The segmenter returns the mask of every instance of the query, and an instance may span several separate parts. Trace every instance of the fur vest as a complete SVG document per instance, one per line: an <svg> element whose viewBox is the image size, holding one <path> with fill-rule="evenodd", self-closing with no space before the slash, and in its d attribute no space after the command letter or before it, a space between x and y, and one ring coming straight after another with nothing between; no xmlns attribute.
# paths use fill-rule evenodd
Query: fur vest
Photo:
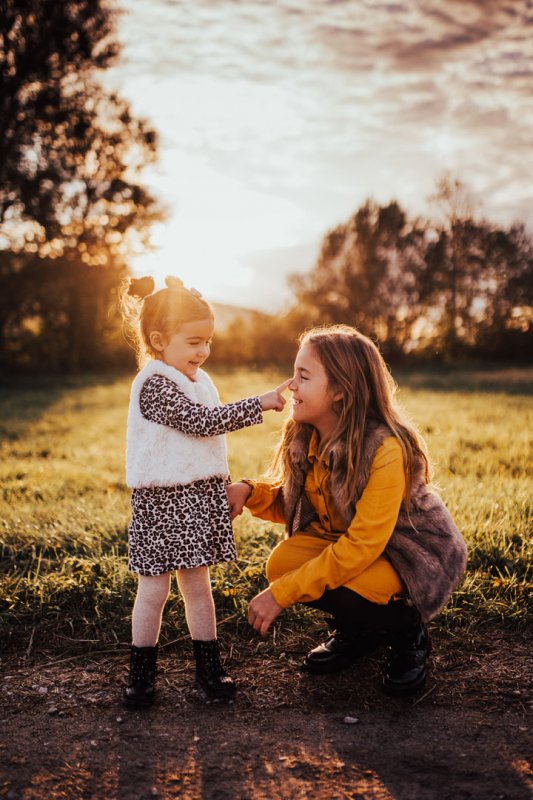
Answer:
<svg viewBox="0 0 533 800"><path fill-rule="evenodd" d="M126 482L132 488L181 485L212 477L227 478L229 472L225 436L196 437L181 432L174 428L150 421L141 414L139 403L142 388L147 379L155 375L162 375L172 380L189 400L212 408L220 404L218 393L208 374L199 368L194 382L173 367L160 360L153 359L139 372L132 384L128 420L126 458Z"/></svg>
<svg viewBox="0 0 533 800"><path fill-rule="evenodd" d="M409 513L402 502L395 528L383 553L395 568L404 584L410 599L419 612L423 621L427 622L438 614L459 582L466 568L466 545L439 495L424 480L424 465L421 458L415 460ZM282 490L285 514L289 535L306 528L315 517L315 512L303 489L306 475L311 467L308 457L308 449L313 427L305 425L289 446L289 455L298 477L288 480ZM375 454L385 438L394 435L384 424L372 422L368 424L363 446L362 464L351 501L346 506L338 505L347 527L355 514L355 507L367 484ZM343 448L337 447L331 454L330 492L338 499L345 470L346 456Z"/></svg>

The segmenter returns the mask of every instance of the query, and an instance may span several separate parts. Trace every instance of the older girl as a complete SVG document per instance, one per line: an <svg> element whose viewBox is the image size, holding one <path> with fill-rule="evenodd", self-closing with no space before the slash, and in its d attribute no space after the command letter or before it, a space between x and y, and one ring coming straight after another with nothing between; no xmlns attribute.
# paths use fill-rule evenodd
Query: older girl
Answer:
<svg viewBox="0 0 533 800"><path fill-rule="evenodd" d="M425 624L441 610L465 569L466 546L440 498L429 485L428 462L421 438L393 401L395 384L375 344L353 328L341 325L311 330L301 338L290 389L293 393L292 418L288 420L266 481L246 480L227 488L233 515L240 513L245 503L253 515L287 525L289 537L276 546L266 565L270 586L250 602L249 621L263 636L283 609L302 602L334 615L335 635L306 655L304 667L314 673L327 673L343 668L384 641L391 646L383 677L383 688L390 693L410 693L424 684L430 641Z"/></svg>

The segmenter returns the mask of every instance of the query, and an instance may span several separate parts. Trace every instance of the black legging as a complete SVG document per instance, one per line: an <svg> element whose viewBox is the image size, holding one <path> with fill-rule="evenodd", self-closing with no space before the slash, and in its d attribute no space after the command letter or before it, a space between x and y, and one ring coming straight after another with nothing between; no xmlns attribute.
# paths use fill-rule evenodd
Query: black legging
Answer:
<svg viewBox="0 0 533 800"><path fill-rule="evenodd" d="M346 587L340 587L332 590L326 590L320 598L304 604L331 614L334 618L336 627L346 633L361 631L372 633L382 631L395 632L406 631L420 624L420 616L415 608L407 605L402 600L391 600L388 604L384 605L373 603Z"/></svg>

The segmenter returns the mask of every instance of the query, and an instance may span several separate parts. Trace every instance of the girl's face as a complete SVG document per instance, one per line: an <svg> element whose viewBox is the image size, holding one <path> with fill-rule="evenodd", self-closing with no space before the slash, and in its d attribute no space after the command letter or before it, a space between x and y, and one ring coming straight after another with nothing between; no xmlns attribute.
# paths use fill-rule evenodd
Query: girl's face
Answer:
<svg viewBox="0 0 533 800"><path fill-rule="evenodd" d="M194 380L197 371L208 358L214 330L214 322L211 318L206 320L194 321L183 323L178 331L173 334L168 338L157 332L153 332L150 337L152 345L161 355L162 360L167 364L174 367L190 379Z"/></svg>
<svg viewBox="0 0 533 800"><path fill-rule="evenodd" d="M293 408L292 417L295 422L311 424L316 427L321 439L325 438L336 424L337 416L333 408L335 401L340 399L341 395L331 389L325 369L316 355L312 344L305 344L300 348L295 361L295 375L288 387L293 393Z"/></svg>

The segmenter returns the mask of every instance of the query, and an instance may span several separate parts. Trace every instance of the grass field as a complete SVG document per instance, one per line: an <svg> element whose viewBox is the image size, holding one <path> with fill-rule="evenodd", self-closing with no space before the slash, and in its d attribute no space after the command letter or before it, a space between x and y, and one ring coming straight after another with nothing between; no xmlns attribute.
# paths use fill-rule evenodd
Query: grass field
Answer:
<svg viewBox="0 0 533 800"><path fill-rule="evenodd" d="M135 583L126 566L129 491L124 484L124 437L130 378L118 375L20 382L0 390L2 507L0 517L1 623L0 634L6 649L27 652L38 647L64 650L95 647L128 640L130 615ZM434 478L469 545L469 567L467 576L436 624L457 632L489 620L520 626L526 622L531 581L531 432L533 369L496 372L440 371L399 375L401 387L399 398L427 440L434 466ZM219 618L244 632L243 613L249 598L264 585L263 568L267 554L283 534L282 527L252 520L247 512L235 523L240 562L213 569L213 583ZM257 476L265 467L283 418L270 411L264 424L228 436L232 476ZM279 383L285 374L237 372L212 374L226 402L258 393ZM181 602L174 592L167 608L162 636L167 642L185 631ZM314 624L311 612L296 609L285 612L283 618L301 629Z"/></svg>

